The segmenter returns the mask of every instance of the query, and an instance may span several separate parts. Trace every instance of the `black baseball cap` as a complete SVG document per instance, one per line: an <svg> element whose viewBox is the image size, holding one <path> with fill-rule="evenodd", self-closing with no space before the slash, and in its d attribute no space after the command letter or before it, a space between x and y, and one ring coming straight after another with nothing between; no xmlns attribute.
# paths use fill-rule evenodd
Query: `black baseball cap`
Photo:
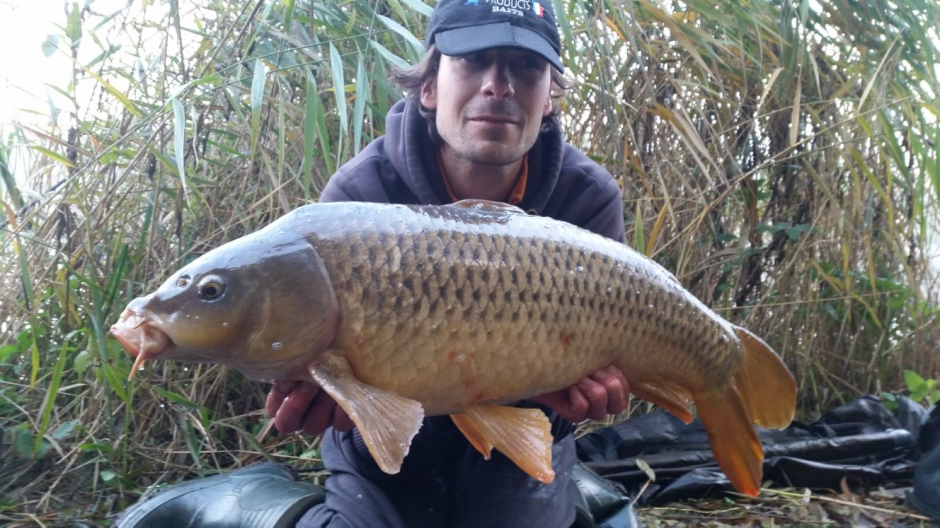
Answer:
<svg viewBox="0 0 940 528"><path fill-rule="evenodd" d="M440 0L434 10L429 23L425 40L426 49L435 43L442 54L453 56L464 55L491 48L502 47L516 48L530 51L544 58L560 72L565 72L560 57L560 39L551 0Z"/></svg>

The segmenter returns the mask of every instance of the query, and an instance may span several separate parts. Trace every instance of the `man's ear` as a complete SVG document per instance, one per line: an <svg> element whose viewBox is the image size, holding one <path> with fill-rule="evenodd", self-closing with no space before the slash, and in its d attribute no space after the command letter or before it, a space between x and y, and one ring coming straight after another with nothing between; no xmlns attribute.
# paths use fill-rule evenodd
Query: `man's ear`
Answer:
<svg viewBox="0 0 940 528"><path fill-rule="evenodd" d="M554 84L550 82L549 92L546 98L545 105L543 109L543 117L548 116L552 110L552 100L551 96L553 85Z"/></svg>
<svg viewBox="0 0 940 528"><path fill-rule="evenodd" d="M436 106L437 102L436 97L437 93L436 88L436 75L431 78L426 80L421 87L421 104L426 108L430 110L436 110Z"/></svg>

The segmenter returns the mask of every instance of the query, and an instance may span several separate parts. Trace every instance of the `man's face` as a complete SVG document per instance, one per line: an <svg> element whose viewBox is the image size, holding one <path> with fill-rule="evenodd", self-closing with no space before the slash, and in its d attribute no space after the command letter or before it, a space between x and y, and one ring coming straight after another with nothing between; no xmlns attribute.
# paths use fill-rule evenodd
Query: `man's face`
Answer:
<svg viewBox="0 0 940 528"><path fill-rule="evenodd" d="M538 135L542 118L550 113L551 66L541 57L529 52L507 48L497 48L461 56L441 56L437 77L422 86L421 97L422 104L429 109L436 110L436 123L439 134L456 155L471 162L490 165L508 165L522 158L533 147Z"/></svg>

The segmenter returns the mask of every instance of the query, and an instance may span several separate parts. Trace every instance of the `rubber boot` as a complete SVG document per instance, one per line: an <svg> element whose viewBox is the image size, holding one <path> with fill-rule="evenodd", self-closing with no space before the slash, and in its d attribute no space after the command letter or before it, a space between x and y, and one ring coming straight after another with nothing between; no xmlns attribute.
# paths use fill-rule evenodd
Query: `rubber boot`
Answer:
<svg viewBox="0 0 940 528"><path fill-rule="evenodd" d="M919 433L920 459L915 469L913 489L908 496L909 501L913 507L937 521L940 521L940 404L936 404L931 407L922 423Z"/></svg>
<svg viewBox="0 0 940 528"><path fill-rule="evenodd" d="M260 463L223 474L177 484L151 496L145 497L125 511L113 525L117 528L155 528L159 527L190 528L208 527L219 528L292 528L300 517L311 507L325 501L325 488L296 480L296 476L287 466L273 463Z"/></svg>
<svg viewBox="0 0 940 528"><path fill-rule="evenodd" d="M572 470L572 482L576 489L574 494L577 514L573 528L637 528L641 526L638 520L630 498L623 489L613 482L600 476L579 461Z"/></svg>

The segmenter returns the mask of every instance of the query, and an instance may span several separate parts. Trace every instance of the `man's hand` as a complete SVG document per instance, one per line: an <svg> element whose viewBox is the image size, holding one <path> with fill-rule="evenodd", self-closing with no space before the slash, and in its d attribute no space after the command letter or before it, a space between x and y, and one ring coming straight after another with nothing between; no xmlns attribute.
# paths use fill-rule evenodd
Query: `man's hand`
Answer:
<svg viewBox="0 0 940 528"><path fill-rule="evenodd" d="M575 423L581 422L588 418L595 420L602 420L608 415L617 414L627 409L629 402L629 385L621 370L614 366L610 366L580 380L577 384L565 389L530 399L549 407L567 419Z"/></svg>
<svg viewBox="0 0 940 528"><path fill-rule="evenodd" d="M275 418L275 426L282 434L288 434L301 430L312 436L320 435L329 425L341 431L352 430L354 424L343 409L326 393L316 386L306 382L278 381L268 395L266 403L267 412ZM624 375L618 368L611 366L584 378L569 388L530 399L549 407L576 424L588 418L598 420L625 410L629 403L629 385Z"/></svg>
<svg viewBox="0 0 940 528"><path fill-rule="evenodd" d="M345 411L336 404L335 400L317 386L307 382L277 381L269 393L266 402L266 408L269 415L275 418L275 425L279 432L287 435L302 429L307 434L313 436L320 435L329 425L340 431L349 431L355 426Z"/></svg>

